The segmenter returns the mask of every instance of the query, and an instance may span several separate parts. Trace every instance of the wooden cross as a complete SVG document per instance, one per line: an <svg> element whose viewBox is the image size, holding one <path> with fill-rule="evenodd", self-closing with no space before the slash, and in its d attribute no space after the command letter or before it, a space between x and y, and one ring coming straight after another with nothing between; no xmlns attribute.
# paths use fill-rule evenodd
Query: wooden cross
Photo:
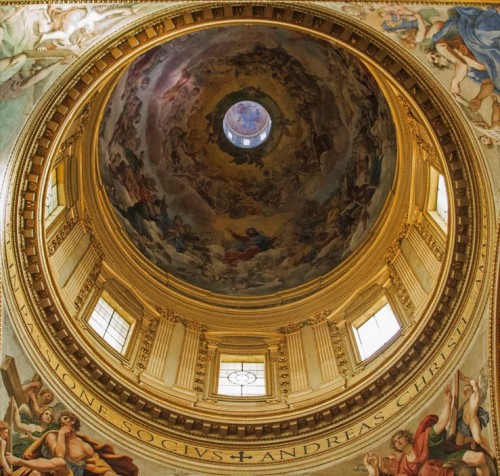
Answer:
<svg viewBox="0 0 500 476"><path fill-rule="evenodd" d="M4 419L10 426L10 431L13 432L13 409L10 401L10 397L14 398L18 406L27 403L27 399L23 389L13 356L6 355L3 360L0 369L3 383L9 398L9 403ZM10 433L8 444L9 452L12 453L12 433ZM32 380L33 382L37 381L41 381L41 377L36 373ZM40 389L35 389L36 394Z"/></svg>

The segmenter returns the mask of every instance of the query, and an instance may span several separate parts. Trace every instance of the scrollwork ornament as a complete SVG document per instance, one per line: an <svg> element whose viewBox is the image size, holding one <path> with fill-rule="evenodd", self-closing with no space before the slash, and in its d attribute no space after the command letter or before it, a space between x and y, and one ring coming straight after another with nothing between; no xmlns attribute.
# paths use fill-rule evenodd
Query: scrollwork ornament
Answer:
<svg viewBox="0 0 500 476"><path fill-rule="evenodd" d="M53 256L59 247L67 237L78 221L77 217L71 216L72 217L67 217L64 223L60 229L54 237L50 241L48 245L48 252L49 256Z"/></svg>
<svg viewBox="0 0 500 476"><path fill-rule="evenodd" d="M286 397L290 391L290 378L288 360L288 350L287 346L286 341L278 343L278 355L279 353L278 364L279 376L280 388L282 395Z"/></svg>
<svg viewBox="0 0 500 476"><path fill-rule="evenodd" d="M168 308L166 309L161 306L158 306L157 309L158 313L161 315L162 319L169 322L174 324L180 321L182 317L178 314L172 309Z"/></svg>
<svg viewBox="0 0 500 476"><path fill-rule="evenodd" d="M390 281L395 290L398 297L406 309L410 317L414 316L415 310L415 306L411 299L411 298L402 281L393 269L389 276Z"/></svg>
<svg viewBox="0 0 500 476"><path fill-rule="evenodd" d="M401 244L404 238L407 236L410 229L410 225L405 221L400 230L396 239L391 243L386 252L384 259L387 264L392 263L398 254L400 250Z"/></svg>
<svg viewBox="0 0 500 476"><path fill-rule="evenodd" d="M292 334L301 331L304 325L304 322L295 322L297 323L293 323L287 324L287 325L280 328L280 332L284 334Z"/></svg>
<svg viewBox="0 0 500 476"><path fill-rule="evenodd" d="M157 331L159 323L159 318L153 317L149 322L148 326L145 330L140 347L140 351L138 356L136 360L136 368L138 373L144 372L151 354L151 351L153 344Z"/></svg>
<svg viewBox="0 0 500 476"><path fill-rule="evenodd" d="M98 279L102 269L102 261L100 260L95 264L84 283L78 295L74 301L75 308L79 311L83 306L88 296L95 285Z"/></svg>
<svg viewBox="0 0 500 476"><path fill-rule="evenodd" d="M200 323L196 321L185 319L183 319L182 322L187 330L194 332L205 332L207 328L203 325Z"/></svg>
<svg viewBox="0 0 500 476"><path fill-rule="evenodd" d="M331 315L331 310L324 310L315 314L314 316L307 320L307 324L314 326L322 323L327 321L329 316Z"/></svg>
<svg viewBox="0 0 500 476"><path fill-rule="evenodd" d="M442 262L444 258L444 252L441 248L437 241L430 230L429 223L425 217L421 216L420 220L415 224L416 229L427 244L439 262Z"/></svg>
<svg viewBox="0 0 500 476"><path fill-rule="evenodd" d="M342 335L340 328L336 325L332 323L330 326L330 336L332 340L332 343L340 374L344 376L350 372L351 368L349 361L347 357L347 352L344 346Z"/></svg>
<svg viewBox="0 0 500 476"><path fill-rule="evenodd" d="M206 377L206 364L207 360L206 356L208 353L208 343L205 338L201 338L199 342L198 354L195 374L194 389L198 395L202 394L204 390L205 381Z"/></svg>

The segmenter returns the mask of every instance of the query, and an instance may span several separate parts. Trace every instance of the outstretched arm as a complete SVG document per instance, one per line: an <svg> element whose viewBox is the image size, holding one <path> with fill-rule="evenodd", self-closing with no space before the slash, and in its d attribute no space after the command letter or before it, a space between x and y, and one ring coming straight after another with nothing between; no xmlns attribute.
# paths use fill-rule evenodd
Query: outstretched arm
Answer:
<svg viewBox="0 0 500 476"><path fill-rule="evenodd" d="M68 63L70 60L69 58L65 58L40 69L32 75L24 79L20 83L20 89L27 89L49 76L59 65L64 63Z"/></svg>
<svg viewBox="0 0 500 476"><path fill-rule="evenodd" d="M41 383L38 381L34 381L30 382L28 384L22 385L22 389L23 393L28 393L26 392L31 391L36 388L38 389L41 387Z"/></svg>
<svg viewBox="0 0 500 476"><path fill-rule="evenodd" d="M11 399L11 405L13 410L13 414L14 424L16 428L22 431L27 433L31 433L32 429L30 425L27 425L21 422L19 410L17 403L14 398L13 396Z"/></svg>
<svg viewBox="0 0 500 476"><path fill-rule="evenodd" d="M445 401L444 407L439 417L437 422L434 426L434 430L436 434L442 433L446 428L450 420L451 416L454 397L452 394L450 384L446 384L444 391Z"/></svg>

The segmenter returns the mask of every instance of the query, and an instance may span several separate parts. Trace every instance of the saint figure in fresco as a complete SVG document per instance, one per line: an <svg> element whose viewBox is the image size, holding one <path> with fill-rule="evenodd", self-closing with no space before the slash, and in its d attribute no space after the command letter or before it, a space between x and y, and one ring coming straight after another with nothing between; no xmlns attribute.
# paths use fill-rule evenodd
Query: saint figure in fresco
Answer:
<svg viewBox="0 0 500 476"><path fill-rule="evenodd" d="M446 63L451 63L455 66L450 88L453 95L462 95L460 86L463 79L467 77L480 84L480 91L470 102L471 110L476 111L480 108L482 101L493 93L500 94L500 51L498 42L500 27L500 15L495 8L482 9L471 7L456 7L450 17L433 36L432 40L435 45L435 52L429 52L428 59L436 65L446 66ZM445 63L441 64L441 58Z"/></svg>
<svg viewBox="0 0 500 476"><path fill-rule="evenodd" d="M450 422L455 397L452 393L450 385L446 385L444 392L444 406L440 415L428 415L420 423L414 434L407 430L400 430L391 437L391 446L401 456L395 455L391 458L381 458L373 453L366 454L364 460L369 476L395 475L400 476L454 476L458 474L471 474L468 468L474 468L476 476L492 476L488 466L487 457L483 452L471 450L469 445L459 446L446 440L446 428Z"/></svg>
<svg viewBox="0 0 500 476"><path fill-rule="evenodd" d="M238 240L238 241L225 250L225 254L223 258L223 262L230 265L235 264L239 261L249 261L259 253L274 248L274 243L278 237L269 237L258 231L255 228L251 227L246 230L246 235L240 235L228 229L234 239Z"/></svg>
<svg viewBox="0 0 500 476"><path fill-rule="evenodd" d="M49 431L31 445L25 452L22 459L7 453L7 460L13 467L20 467L12 475L17 476L91 476L95 475L110 476L138 476L138 467L132 463L132 459L128 456L115 454L111 444L102 444L85 435L78 433L80 426L80 419L73 413L65 411L59 415L59 430Z"/></svg>

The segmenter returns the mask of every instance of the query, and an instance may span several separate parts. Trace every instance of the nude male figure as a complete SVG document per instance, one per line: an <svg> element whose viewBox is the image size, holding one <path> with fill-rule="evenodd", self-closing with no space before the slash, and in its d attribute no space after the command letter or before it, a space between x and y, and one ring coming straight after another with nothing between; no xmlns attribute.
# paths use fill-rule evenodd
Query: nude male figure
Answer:
<svg viewBox="0 0 500 476"><path fill-rule="evenodd" d="M74 414L66 411L61 413L59 420L60 430L49 432L44 436L44 443L50 454L54 456L51 459L39 458L28 460L17 458L9 454L7 456L9 463L14 466L20 466L31 470L30 476L68 476L71 470L74 476L83 476L85 469L86 462L97 455L92 446L77 435L80 425L79 418ZM109 469L100 473L104 476L117 476L115 472L109 467Z"/></svg>

